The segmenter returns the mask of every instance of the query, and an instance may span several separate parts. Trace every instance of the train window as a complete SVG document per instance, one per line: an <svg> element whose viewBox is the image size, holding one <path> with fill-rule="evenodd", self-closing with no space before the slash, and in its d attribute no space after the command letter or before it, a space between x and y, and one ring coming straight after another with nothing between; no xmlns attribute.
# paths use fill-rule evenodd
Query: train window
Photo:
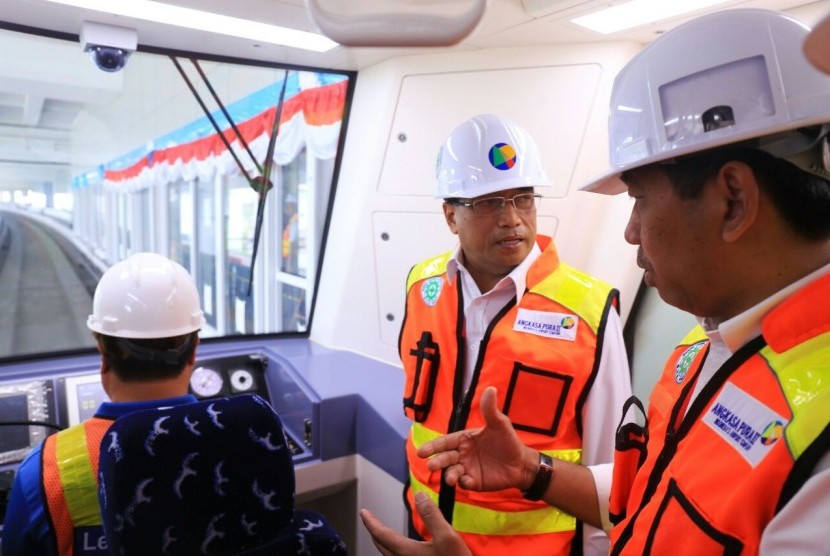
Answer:
<svg viewBox="0 0 830 556"><path fill-rule="evenodd" d="M227 191L223 217L227 224L224 236L224 279L226 284L225 309L229 327L236 333L243 334L253 332L253 306L247 293L249 286L249 264L253 251L253 242L254 230L249 224L255 220L258 201L258 195L240 175L228 180L226 184Z"/></svg>
<svg viewBox="0 0 830 556"><path fill-rule="evenodd" d="M192 272L192 267L190 257L190 247L193 224L193 210L190 191L191 184L182 180L176 182L169 185L169 249L168 256Z"/></svg>
<svg viewBox="0 0 830 556"><path fill-rule="evenodd" d="M0 149L0 275L0 337L0 359L90 349L94 347L85 324L98 276L111 264L138 251L156 251L181 263L195 277L206 317L203 338L258 334L308 333L330 202L334 190L354 73L298 67L177 52L141 45L120 72L101 72L74 38L0 23L0 40L27 59L0 67L0 122L5 134ZM252 185L270 166L270 186L265 194ZM255 242L257 223L262 228Z"/></svg>
<svg viewBox="0 0 830 556"><path fill-rule="evenodd" d="M203 179L196 182L198 226L196 237L197 249L196 274L195 278L201 295L203 309L206 321L209 326L216 328L216 267L217 263L214 232L216 224L215 211L216 197L212 181Z"/></svg>

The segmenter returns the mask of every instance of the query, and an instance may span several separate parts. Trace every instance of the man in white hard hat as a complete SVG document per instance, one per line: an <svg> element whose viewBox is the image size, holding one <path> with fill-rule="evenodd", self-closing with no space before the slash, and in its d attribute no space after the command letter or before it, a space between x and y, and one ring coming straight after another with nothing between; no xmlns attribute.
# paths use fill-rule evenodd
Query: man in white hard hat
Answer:
<svg viewBox="0 0 830 556"><path fill-rule="evenodd" d="M671 354L649 400L646 424L627 415L619 430L613 472L606 467L586 467L559 460L553 462L554 477L543 498L551 504L579 500L575 515L610 530L611 554L826 554L830 517L830 302L830 143L830 78L811 68L801 50L809 29L784 14L760 10L734 10L704 16L666 33L639 53L617 77L612 94L610 124L611 170L586 188L608 194L626 190L635 201L624 237L639 247L637 263L665 301L697 316L700 324ZM496 391L489 389L481 399L486 427L443 437L423 445L417 455L429 458L429 470L441 470L447 483L481 491L530 485L536 453L522 443L495 404ZM386 528L367 511L361 515L384 553L438 553L447 547L462 555L463 548L428 499L418 498L440 544L417 546Z"/></svg>
<svg viewBox="0 0 830 556"><path fill-rule="evenodd" d="M109 554L103 532L97 494L97 473L99 444L107 429L117 417L133 411L195 402L196 398L187 393L194 362L199 330L203 324L203 316L195 283L189 273L177 263L154 253L140 253L114 265L104 273L96 288L88 323L101 354L100 374L103 387L110 399L98 408L93 418L49 437L22 462L16 474L4 525L2 551L5 556L32 555Z"/></svg>
<svg viewBox="0 0 830 556"><path fill-rule="evenodd" d="M505 554L508 546L521 553L535 543L545 543L549 554L571 554L572 544L591 553L606 554L608 541L600 530L585 531L572 516L539 500L548 482L550 457L591 464L610 462L613 456L613 433L621 406L630 393L630 379L618 312L618 293L611 286L562 262L550 237L537 235L536 209L541 196L535 189L549 185L535 142L524 129L505 118L487 114L471 118L454 129L438 152L436 197L442 199L446 222L459 241L457 248L412 267L407 280L406 313L398 345L405 373L404 410L413 423L406 447L411 472L405 495L410 509L417 491L431 495L476 554ZM482 425L479 409L481 394L489 386L496 386L501 394L498 403L525 442L537 449L538 477L524 488L494 493L473 493L442 481L416 453L423 443L442 434ZM417 513L412 515L417 536L429 534Z"/></svg>

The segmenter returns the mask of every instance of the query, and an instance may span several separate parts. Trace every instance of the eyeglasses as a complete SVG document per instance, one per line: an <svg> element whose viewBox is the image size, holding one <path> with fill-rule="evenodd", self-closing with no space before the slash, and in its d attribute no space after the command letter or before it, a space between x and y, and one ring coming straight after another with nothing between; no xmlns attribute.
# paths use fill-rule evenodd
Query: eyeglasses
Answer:
<svg viewBox="0 0 830 556"><path fill-rule="evenodd" d="M517 194L511 198L499 197L489 197L482 199L475 200L455 199L448 201L452 204L468 207L471 207L476 216L488 216L501 213L505 206L509 201L518 212L528 212L534 210L538 207L542 194Z"/></svg>

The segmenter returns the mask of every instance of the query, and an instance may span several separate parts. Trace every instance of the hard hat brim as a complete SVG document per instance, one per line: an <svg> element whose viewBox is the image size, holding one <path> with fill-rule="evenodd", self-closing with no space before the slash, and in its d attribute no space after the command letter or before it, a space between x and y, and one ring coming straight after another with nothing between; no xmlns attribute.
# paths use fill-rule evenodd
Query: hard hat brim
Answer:
<svg viewBox="0 0 830 556"><path fill-rule="evenodd" d="M437 199L468 198L474 198L509 190L531 187L532 188L540 188L551 187L554 183L544 180L525 180L513 178L507 180L492 182L483 187L479 187L474 191L475 197L470 197L470 191L463 188L451 191L443 191L433 196Z"/></svg>
<svg viewBox="0 0 830 556"><path fill-rule="evenodd" d="M805 40L803 47L804 52L808 60L818 69L826 73L830 74L830 15L816 25L810 32Z"/></svg>

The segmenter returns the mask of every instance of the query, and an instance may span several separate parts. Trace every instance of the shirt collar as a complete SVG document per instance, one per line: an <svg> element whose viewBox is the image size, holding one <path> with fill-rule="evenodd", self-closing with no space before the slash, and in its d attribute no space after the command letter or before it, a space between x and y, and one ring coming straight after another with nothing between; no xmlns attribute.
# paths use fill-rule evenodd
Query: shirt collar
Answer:
<svg viewBox="0 0 830 556"><path fill-rule="evenodd" d="M116 402L106 401L102 403L96 411L96 417L111 418L117 418L134 411L181 405L198 401L196 397L188 393L187 395L159 400L128 402Z"/></svg>
<svg viewBox="0 0 830 556"><path fill-rule="evenodd" d="M830 273L830 263L794 282L747 310L717 325L713 323L711 319L697 319L700 324L713 341L719 336L728 348L731 353L735 353L740 347L761 334L761 324L764 316L787 298L808 284L821 277Z"/></svg>
<svg viewBox="0 0 830 556"><path fill-rule="evenodd" d="M508 281L512 281L516 291L517 305L520 301L526 288L526 281L527 271L542 253L538 243L534 242L533 247L524 260L496 284L491 291L499 289L507 286ZM451 285L454 281L457 273L462 272L469 276L469 271L463 266L463 253L459 243L454 250L447 264L447 270L448 280ZM484 294L489 292L480 292Z"/></svg>

